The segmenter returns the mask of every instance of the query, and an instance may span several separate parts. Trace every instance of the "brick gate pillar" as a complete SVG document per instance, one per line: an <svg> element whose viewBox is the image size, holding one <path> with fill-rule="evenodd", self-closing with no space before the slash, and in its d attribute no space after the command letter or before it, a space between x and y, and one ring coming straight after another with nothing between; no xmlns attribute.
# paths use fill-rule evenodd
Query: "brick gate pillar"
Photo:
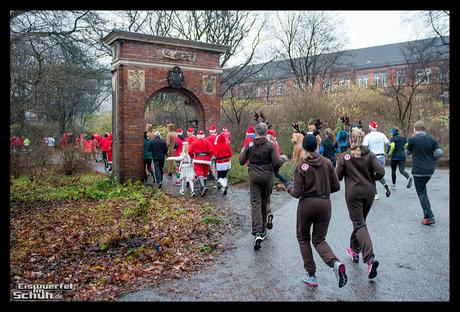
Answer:
<svg viewBox="0 0 460 312"><path fill-rule="evenodd" d="M220 117L220 75L222 71L219 65L220 55L228 50L228 46L127 32L114 30L101 40L112 49L112 96L113 167L114 173L122 183L128 180L141 180L144 168L143 163L143 145L144 119L147 103L151 96L165 88L171 88L191 99L197 109L200 130L208 130L211 124L218 124Z"/></svg>

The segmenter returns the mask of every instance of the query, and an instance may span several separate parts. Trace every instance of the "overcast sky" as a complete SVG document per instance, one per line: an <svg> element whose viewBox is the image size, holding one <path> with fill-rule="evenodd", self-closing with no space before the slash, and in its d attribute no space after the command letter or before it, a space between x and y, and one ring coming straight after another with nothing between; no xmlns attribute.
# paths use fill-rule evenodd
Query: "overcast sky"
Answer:
<svg viewBox="0 0 460 312"><path fill-rule="evenodd" d="M353 49L387 44L419 39L420 33L420 26L413 22L405 22L404 19L419 11L332 11L344 20L344 31L348 34L349 42L346 49Z"/></svg>

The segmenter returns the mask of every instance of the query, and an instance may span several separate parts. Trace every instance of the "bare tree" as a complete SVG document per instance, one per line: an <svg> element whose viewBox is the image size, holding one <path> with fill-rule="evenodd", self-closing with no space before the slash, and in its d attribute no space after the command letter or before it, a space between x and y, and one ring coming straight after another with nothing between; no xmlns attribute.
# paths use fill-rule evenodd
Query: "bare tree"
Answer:
<svg viewBox="0 0 460 312"><path fill-rule="evenodd" d="M439 59L439 52L435 42L436 40L429 40L409 42L402 50L405 59L404 68L396 72L394 76L390 78L390 83L387 89L381 92L395 99L396 106L396 110L391 109L390 111L397 119L401 130L410 131L413 108L417 95L431 86L433 81L432 68L436 64L444 61Z"/></svg>
<svg viewBox="0 0 460 312"><path fill-rule="evenodd" d="M342 38L338 33L338 28L334 23L333 19L328 13L317 11L302 11L298 12L289 12L286 14L278 14L278 19L280 30L274 34L277 40L281 43L280 54L289 61L289 66L295 78L296 84L300 89L304 90L311 89L315 84L318 78L323 78L330 73L333 67L337 62L339 55L338 51L342 50L343 44Z"/></svg>
<svg viewBox="0 0 460 312"><path fill-rule="evenodd" d="M425 21L429 26L432 30L436 36L437 36L441 39L442 45L449 45L449 41L447 40L447 36L449 36L449 26L450 12L446 10L442 10L440 11L428 11L423 13L424 15Z"/></svg>
<svg viewBox="0 0 460 312"><path fill-rule="evenodd" d="M20 123L24 127L24 116L26 112L38 113L49 121L54 120L59 122L62 132L80 114L93 113L107 96L107 91L100 93L106 81L99 76L105 71L98 62L97 53L99 43L97 23L101 20L96 12L84 11L10 11L10 49L11 81L10 85L11 113L10 123Z"/></svg>

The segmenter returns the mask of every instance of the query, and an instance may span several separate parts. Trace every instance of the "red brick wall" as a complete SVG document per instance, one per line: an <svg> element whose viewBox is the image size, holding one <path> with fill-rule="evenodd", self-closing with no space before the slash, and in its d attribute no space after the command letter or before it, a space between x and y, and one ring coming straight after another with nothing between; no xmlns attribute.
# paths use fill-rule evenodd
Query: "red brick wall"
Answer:
<svg viewBox="0 0 460 312"><path fill-rule="evenodd" d="M210 51L205 51L187 47L170 46L163 44L158 44L154 43L148 44L142 42L128 41L120 41L118 58L122 58L134 60L140 60L160 62L166 62L175 63L179 65L193 65L198 66L219 67L219 53ZM162 50L165 49L177 50L194 53L196 57L195 61L173 60L163 56Z"/></svg>
<svg viewBox="0 0 460 312"><path fill-rule="evenodd" d="M118 103L117 107L118 123L118 142L115 146L118 157L116 172L120 181L124 182L129 179L134 180L142 180L143 170L143 139L145 111L149 99L160 90L171 89L167 81L167 76L170 68L162 68L149 66L127 65L122 64L117 67L118 77ZM192 100L198 113L198 129L207 130L211 124L218 124L220 120L220 75L213 72L181 69L185 80L184 87L177 91ZM124 59L162 62L166 61L177 63L179 67L185 65L219 67L219 54L192 49L173 46L162 46L175 50L188 50L196 53L196 62L178 61L173 61L162 56L158 45L138 42L125 42L120 45L116 55ZM145 91L128 91L128 69L145 70ZM216 76L216 92L212 95L203 93L202 80L203 75Z"/></svg>

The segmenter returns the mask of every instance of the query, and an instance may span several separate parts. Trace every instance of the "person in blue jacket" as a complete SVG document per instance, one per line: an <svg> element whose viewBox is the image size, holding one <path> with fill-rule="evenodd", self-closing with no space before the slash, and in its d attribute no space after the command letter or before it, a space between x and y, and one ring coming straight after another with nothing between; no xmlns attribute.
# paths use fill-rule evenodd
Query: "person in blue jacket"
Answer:
<svg viewBox="0 0 460 312"><path fill-rule="evenodd" d="M341 149L339 148L339 144L336 142L335 137L333 132L330 128L326 128L328 129L325 129L325 139L323 140L319 150L320 154L329 159L332 163L335 169L336 163L336 153L340 153Z"/></svg>
<svg viewBox="0 0 460 312"><path fill-rule="evenodd" d="M345 152L346 150L349 146L349 134L346 130L344 126L342 126L340 131L337 133L336 140L338 143L339 148L341 153Z"/></svg>
<svg viewBox="0 0 460 312"><path fill-rule="evenodd" d="M389 188L396 189L396 168L398 167L401 174L407 179L408 179L407 188L411 188L413 178L405 170L406 154L405 149L406 145L406 138L400 135L398 127L392 127L389 132L391 134L390 143L387 150L388 157L391 161L391 175L392 183Z"/></svg>

